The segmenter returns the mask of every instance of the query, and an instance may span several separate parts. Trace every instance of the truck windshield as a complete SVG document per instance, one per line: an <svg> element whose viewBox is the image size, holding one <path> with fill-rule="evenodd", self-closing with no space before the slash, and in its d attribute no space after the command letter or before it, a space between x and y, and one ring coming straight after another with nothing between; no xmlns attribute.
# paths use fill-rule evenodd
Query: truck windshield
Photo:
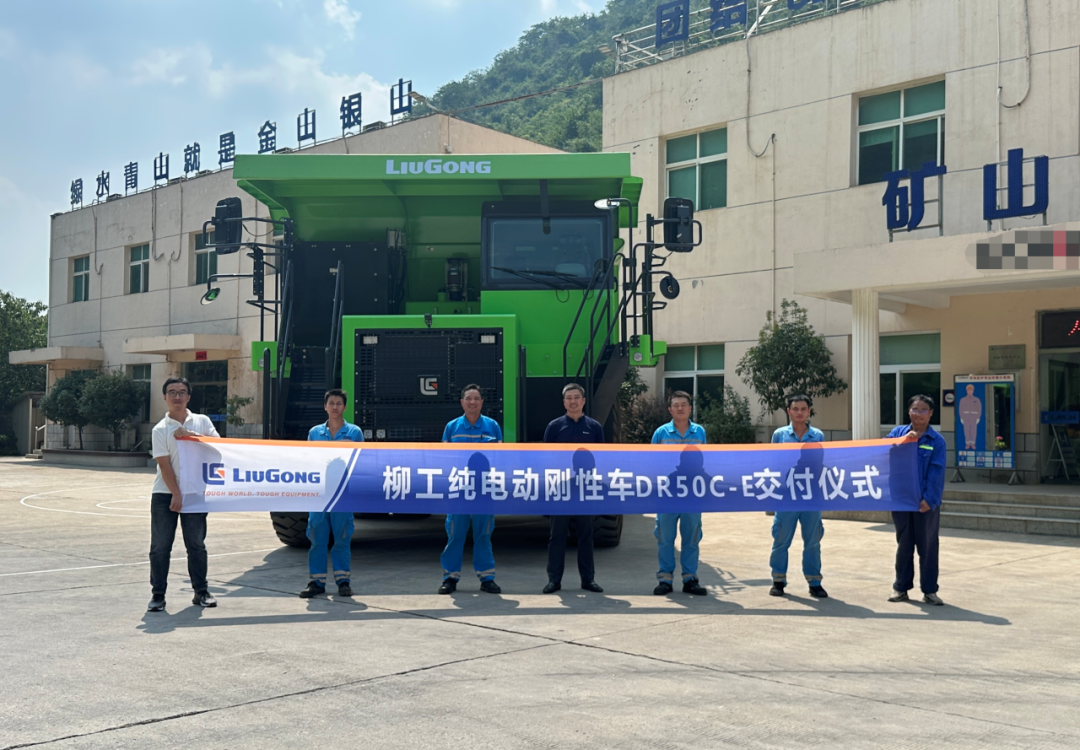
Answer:
<svg viewBox="0 0 1080 750"><path fill-rule="evenodd" d="M510 289L569 288L584 288L589 285L599 261L606 261L611 253L605 251L605 223L601 217L553 217L547 221L549 231L545 233L545 221L540 218L492 218L487 229L489 233L486 260L485 285L490 288Z"/></svg>

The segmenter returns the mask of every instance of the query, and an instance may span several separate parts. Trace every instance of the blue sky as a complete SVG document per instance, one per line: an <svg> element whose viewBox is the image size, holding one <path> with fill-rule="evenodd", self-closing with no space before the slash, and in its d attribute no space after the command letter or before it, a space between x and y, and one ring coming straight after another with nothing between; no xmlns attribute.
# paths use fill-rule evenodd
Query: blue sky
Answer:
<svg viewBox="0 0 1080 750"><path fill-rule="evenodd" d="M97 174L109 171L111 193L123 192L123 168L129 161L139 162L139 187L152 184L152 159L160 152L169 153L171 174L182 171L184 146L197 141L202 148L202 167L215 166L219 134L234 130L239 154L257 151L257 129L268 119L278 123L279 145L295 145L295 116L306 108L317 109L320 141L340 129L338 112L341 96L361 91L364 97L363 122L389 118L389 86L402 77L413 81L414 90L431 95L440 85L490 64L496 53L513 45L527 27L552 17L600 11L605 0L109 0L101 1L37 0L5 3L0 23L0 223L6 231L0 250L0 289L47 303L47 268L50 213L68 209L70 181L82 177L85 203L93 200Z"/></svg>

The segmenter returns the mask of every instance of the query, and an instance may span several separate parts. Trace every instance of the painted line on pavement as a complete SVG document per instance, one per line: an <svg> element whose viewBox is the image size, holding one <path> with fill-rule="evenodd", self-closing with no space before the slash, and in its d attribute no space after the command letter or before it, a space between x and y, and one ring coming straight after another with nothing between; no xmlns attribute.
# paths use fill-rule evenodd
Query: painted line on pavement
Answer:
<svg viewBox="0 0 1080 750"><path fill-rule="evenodd" d="M33 571L9 573L0 573L0 577L5 577L40 574L86 570L117 567L149 565L149 560L133 563L127 563L107 564L57 569ZM280 547L262 549L229 553L221 553L208 555L208 558L215 558L219 557L240 555L271 551L281 549ZM171 558L175 562L180 562L186 560L186 556Z"/></svg>

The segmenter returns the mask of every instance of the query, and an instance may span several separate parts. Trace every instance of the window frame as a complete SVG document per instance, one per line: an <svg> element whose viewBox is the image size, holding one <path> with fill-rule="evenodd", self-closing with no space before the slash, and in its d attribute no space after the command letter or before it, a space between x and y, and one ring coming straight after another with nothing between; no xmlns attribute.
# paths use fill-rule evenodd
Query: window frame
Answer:
<svg viewBox="0 0 1080 750"><path fill-rule="evenodd" d="M128 261L127 268L128 269L127 278L128 294L139 294L149 292L150 243L140 243L140 244L129 246L127 250ZM140 266L140 280L139 289L132 289L132 271L136 266ZM146 248L146 257L138 260L134 260L134 251Z"/></svg>
<svg viewBox="0 0 1080 750"><path fill-rule="evenodd" d="M146 391L144 401L140 415L140 423L147 423L150 421L151 397L151 386L153 371L151 363L127 364L127 374L134 382L146 384ZM146 377L136 377L136 368L147 367Z"/></svg>
<svg viewBox="0 0 1080 750"><path fill-rule="evenodd" d="M898 425L907 424L905 405L903 399L903 377L907 374L914 374L941 373L941 364L925 363L923 364L911 364L879 365L878 372L879 384L882 375L896 374L895 396L897 412L894 416L903 418L892 422L885 420L884 415L879 415L882 428L888 427L890 429ZM942 405L939 403L934 410L940 426ZM944 390L939 381L939 391Z"/></svg>
<svg viewBox="0 0 1080 750"><path fill-rule="evenodd" d="M931 121L938 121L938 136L936 140L936 164L941 165L943 161L945 128L944 124L946 108L908 117L904 117L905 99L907 91L940 82L945 82L943 78L898 88L857 96L855 104L855 122L856 126L855 143L856 158L855 165L855 186L878 184L885 181L880 178L871 182L860 182L862 148L861 143L863 133L899 127L897 158L897 170L904 168L904 133L905 127ZM895 92L900 91L900 118L866 125L858 125L859 107L861 100Z"/></svg>
<svg viewBox="0 0 1080 750"><path fill-rule="evenodd" d="M666 356L665 354L665 368L662 375L663 393L667 394L667 379L672 378L693 378L694 387L692 392L693 400L693 409L692 418L697 419L699 412L699 376L723 377L725 386L727 384L725 371L727 367L718 369L712 368L700 369L699 364L699 349L703 346L725 346L725 360L726 358L726 344L694 344L692 345L676 345L677 347L690 346L694 349L694 370L668 370Z"/></svg>
<svg viewBox="0 0 1080 750"><path fill-rule="evenodd" d="M71 258L71 303L89 301L90 262L90 255L84 255ZM77 269L78 261L86 260L86 269ZM82 298L78 297L78 290L82 290Z"/></svg>
<svg viewBox="0 0 1080 750"><path fill-rule="evenodd" d="M671 172L696 166L695 181L695 193L693 199L695 211L724 209L728 207L728 198L725 186L724 205L707 208L701 208L701 165L723 161L727 163L729 150L725 147L724 153L703 157L701 155L701 135L722 130L727 131L729 127L725 126L682 135L669 137L664 140L665 197L671 197ZM667 152L668 144L672 141L691 136L695 136L696 146L696 155L694 159L667 164ZM729 178L725 165L725 176Z"/></svg>
<svg viewBox="0 0 1080 750"><path fill-rule="evenodd" d="M192 285L199 286L207 283L209 277L218 273L216 249L212 247L215 241L215 230L209 230L208 234L209 246L199 248L203 232L192 233L192 260L193 264ZM207 278L199 279L199 266L201 258L207 258ZM209 259L213 255L213 262Z"/></svg>

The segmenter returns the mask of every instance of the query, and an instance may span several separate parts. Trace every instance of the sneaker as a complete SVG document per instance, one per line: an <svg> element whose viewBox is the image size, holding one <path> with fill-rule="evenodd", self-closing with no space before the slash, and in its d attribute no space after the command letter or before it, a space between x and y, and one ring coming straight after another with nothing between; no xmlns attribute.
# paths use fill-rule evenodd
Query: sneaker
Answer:
<svg viewBox="0 0 1080 750"><path fill-rule="evenodd" d="M923 600L924 603L940 606L944 604L943 600L935 593L924 593Z"/></svg>
<svg viewBox="0 0 1080 750"><path fill-rule="evenodd" d="M822 586L818 585L813 585L809 587L809 592L812 597L819 598L828 598L828 595L826 591Z"/></svg>
<svg viewBox="0 0 1080 750"><path fill-rule="evenodd" d="M338 584L338 595L344 597L352 597L353 593L349 581L343 581Z"/></svg>
<svg viewBox="0 0 1080 750"><path fill-rule="evenodd" d="M202 591L200 592L196 592L192 600L193 604L206 608L217 607L217 601L215 597L207 591Z"/></svg>
<svg viewBox="0 0 1080 750"><path fill-rule="evenodd" d="M441 585L438 590L438 594L447 595L456 591L457 585L457 580L453 578L447 578L443 580Z"/></svg>
<svg viewBox="0 0 1080 750"><path fill-rule="evenodd" d="M165 610L166 603L164 595L160 594L154 594L147 606L147 611L152 612L157 612Z"/></svg>
<svg viewBox="0 0 1080 750"><path fill-rule="evenodd" d="M597 593L602 593L603 591L602 587L594 581L587 582L582 582L581 586L582 590L590 591Z"/></svg>
<svg viewBox="0 0 1080 750"><path fill-rule="evenodd" d="M325 585L313 580L309 582L306 588L299 593L299 598L312 598L318 595L325 593Z"/></svg>
<svg viewBox="0 0 1080 750"><path fill-rule="evenodd" d="M481 581L480 586L481 591L492 594L501 594L501 588L496 584L494 580L488 580L486 581Z"/></svg>
<svg viewBox="0 0 1080 750"><path fill-rule="evenodd" d="M561 582L550 581L543 589L543 594L551 594L561 590Z"/></svg>
<svg viewBox="0 0 1080 750"><path fill-rule="evenodd" d="M701 596L707 595L707 590L700 585L699 581L695 577L684 581L682 589L684 593Z"/></svg>
<svg viewBox="0 0 1080 750"><path fill-rule="evenodd" d="M774 582L771 588L770 587L769 595L779 597L784 595L784 590L786 586L786 582Z"/></svg>
<svg viewBox="0 0 1080 750"><path fill-rule="evenodd" d="M909 596L907 592L894 589L891 596L887 600L894 603L899 602L905 602L909 601Z"/></svg>
<svg viewBox="0 0 1080 750"><path fill-rule="evenodd" d="M673 589L672 583L666 581L662 581L657 584L653 591L653 594L659 596L666 595L672 593Z"/></svg>

